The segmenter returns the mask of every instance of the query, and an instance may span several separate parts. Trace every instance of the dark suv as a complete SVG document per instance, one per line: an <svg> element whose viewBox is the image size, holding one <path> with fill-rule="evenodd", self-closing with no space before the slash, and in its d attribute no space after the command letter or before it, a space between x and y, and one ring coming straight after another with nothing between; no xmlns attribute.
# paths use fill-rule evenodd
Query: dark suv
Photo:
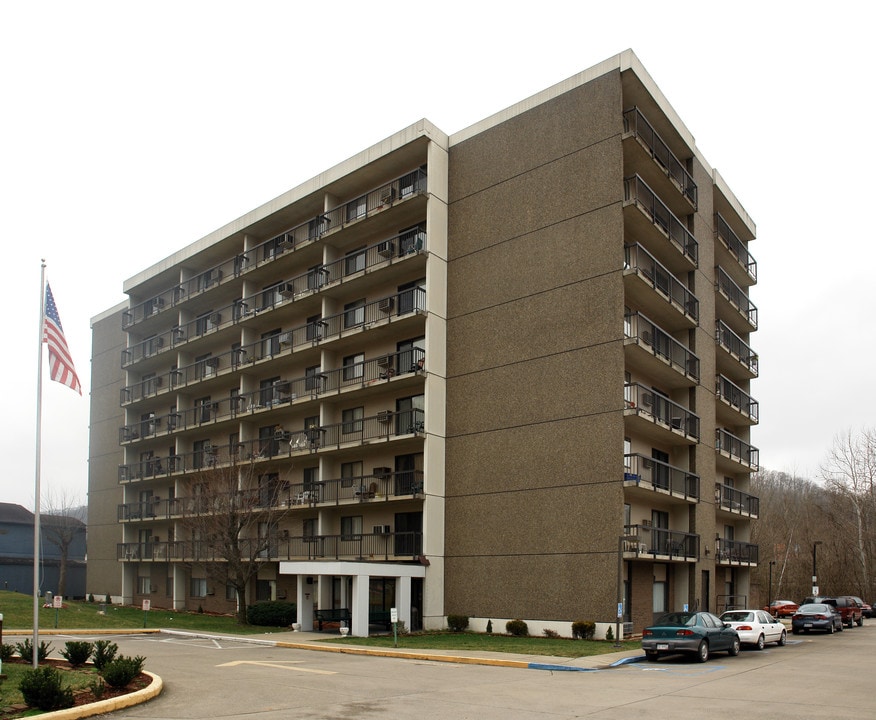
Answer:
<svg viewBox="0 0 876 720"><path fill-rule="evenodd" d="M863 625L863 608L853 596L837 596L835 597L810 597L805 599L803 603L824 603L829 604L836 608L837 612L841 615L842 623L850 628L857 624L859 627Z"/></svg>

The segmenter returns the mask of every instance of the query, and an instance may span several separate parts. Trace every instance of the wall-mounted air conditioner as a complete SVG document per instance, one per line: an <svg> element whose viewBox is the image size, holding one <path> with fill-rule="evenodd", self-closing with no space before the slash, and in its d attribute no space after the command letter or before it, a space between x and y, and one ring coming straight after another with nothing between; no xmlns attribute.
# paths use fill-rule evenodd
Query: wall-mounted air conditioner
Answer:
<svg viewBox="0 0 876 720"><path fill-rule="evenodd" d="M279 344L286 346L292 346L294 338L293 334L290 330L289 332L285 332L280 335L279 340Z"/></svg>
<svg viewBox="0 0 876 720"><path fill-rule="evenodd" d="M380 189L380 203L383 205L389 204L393 202L395 195L395 191L393 187L390 186Z"/></svg>
<svg viewBox="0 0 876 720"><path fill-rule="evenodd" d="M373 528L373 534L387 534L391 533L391 525L374 525Z"/></svg>
<svg viewBox="0 0 876 720"><path fill-rule="evenodd" d="M222 317L220 313L212 313L209 318L210 323L214 326L218 326L222 321Z"/></svg>
<svg viewBox="0 0 876 720"><path fill-rule="evenodd" d="M289 298L294 296L294 288L293 283L287 282L279 285L277 289L281 296Z"/></svg>
<svg viewBox="0 0 876 720"><path fill-rule="evenodd" d="M382 298L379 302L379 310L385 313L388 313L392 311L394 307L394 297L388 297Z"/></svg>
<svg viewBox="0 0 876 720"><path fill-rule="evenodd" d="M391 257L394 251L394 244L390 241L385 241L378 244L377 249L378 254L384 257Z"/></svg>

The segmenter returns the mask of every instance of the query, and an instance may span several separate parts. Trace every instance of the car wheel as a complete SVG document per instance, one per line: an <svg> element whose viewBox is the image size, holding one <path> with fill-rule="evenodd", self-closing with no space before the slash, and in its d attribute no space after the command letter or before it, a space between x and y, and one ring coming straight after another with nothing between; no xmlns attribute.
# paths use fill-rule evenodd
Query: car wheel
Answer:
<svg viewBox="0 0 876 720"><path fill-rule="evenodd" d="M829 627L829 634L834 634L834 633L836 629L834 625L834 623L831 623ZM840 631L842 631L842 624L840 624L840 628L839 626Z"/></svg>
<svg viewBox="0 0 876 720"><path fill-rule="evenodd" d="M844 630L844 626L842 622L841 621L838 627L838 631L841 632Z"/></svg>
<svg viewBox="0 0 876 720"><path fill-rule="evenodd" d="M755 646L757 651L763 650L765 646L765 639L763 634L761 634L758 638Z"/></svg>
<svg viewBox="0 0 876 720"><path fill-rule="evenodd" d="M786 637L786 631L782 630L780 637L780 638L777 642L778 647L779 646L784 646L786 643L787 638Z"/></svg>
<svg viewBox="0 0 876 720"><path fill-rule="evenodd" d="M698 662L704 663L708 660L709 656L709 650L707 642L704 640L702 640L699 645L697 649L697 658Z"/></svg>
<svg viewBox="0 0 876 720"><path fill-rule="evenodd" d="M646 657L648 661L653 662L658 661L659 657L659 653L655 651L646 651Z"/></svg>
<svg viewBox="0 0 876 720"><path fill-rule="evenodd" d="M858 619L857 624L860 627L864 626L863 625L863 616L862 616Z"/></svg>
<svg viewBox="0 0 876 720"><path fill-rule="evenodd" d="M740 649L740 642L738 638L734 638L728 651L729 656L735 656L739 655ZM762 644L763 636L760 637L762 649Z"/></svg>

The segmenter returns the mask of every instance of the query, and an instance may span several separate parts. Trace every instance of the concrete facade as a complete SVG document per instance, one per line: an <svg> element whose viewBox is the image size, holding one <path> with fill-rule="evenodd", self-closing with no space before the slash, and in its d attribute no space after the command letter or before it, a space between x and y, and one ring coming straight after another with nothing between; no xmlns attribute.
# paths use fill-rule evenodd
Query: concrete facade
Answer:
<svg viewBox="0 0 876 720"><path fill-rule="evenodd" d="M748 490L758 451L747 444L758 406L748 392L758 364L748 340L758 321L747 291L756 280L756 265L747 250L756 228L638 60L628 51L450 137L423 120L149 268L124 284L131 301L94 322L96 365L106 390L93 396L91 497L108 501L94 518L103 534L93 577L127 603L144 595L178 606L232 611L235 602L207 576L208 558L193 522L198 490L220 466L281 486L262 525L246 532L274 537L262 550L254 596L295 599L302 623L309 626L311 609L351 610L353 634L363 634L393 606L410 626L441 627L448 612L470 615L475 627L515 616L569 635L572 620L597 620L601 633L616 620L619 559L625 629L638 631L664 608L701 607L716 610L744 602L758 549L748 543L758 507Z"/></svg>

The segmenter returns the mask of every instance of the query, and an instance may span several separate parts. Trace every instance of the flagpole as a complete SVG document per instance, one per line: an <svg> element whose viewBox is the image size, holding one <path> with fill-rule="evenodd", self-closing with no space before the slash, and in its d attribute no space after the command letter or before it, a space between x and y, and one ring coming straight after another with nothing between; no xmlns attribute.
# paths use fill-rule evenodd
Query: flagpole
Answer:
<svg viewBox="0 0 876 720"><path fill-rule="evenodd" d="M41 259L40 293L40 315L39 319L37 393L36 420L36 442L34 506L33 591L33 620L32 663L34 668L38 667L39 609L40 599L39 582L40 526L41 466L41 417L43 337L45 321L45 259Z"/></svg>

